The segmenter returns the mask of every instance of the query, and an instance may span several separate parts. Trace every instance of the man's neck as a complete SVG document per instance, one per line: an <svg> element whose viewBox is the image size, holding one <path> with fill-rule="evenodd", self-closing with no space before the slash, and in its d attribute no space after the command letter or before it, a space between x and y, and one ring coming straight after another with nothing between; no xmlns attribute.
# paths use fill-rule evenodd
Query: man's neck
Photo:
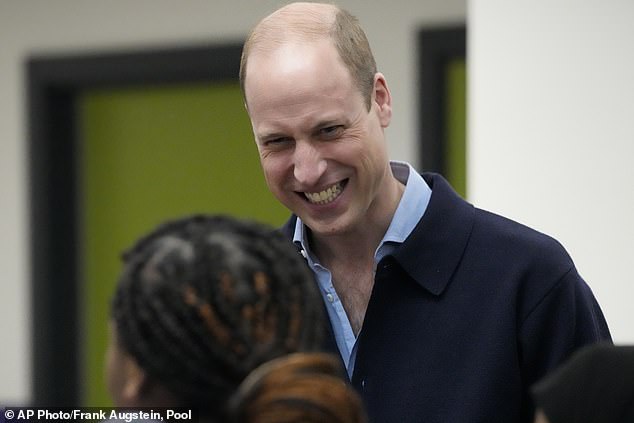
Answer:
<svg viewBox="0 0 634 423"><path fill-rule="evenodd" d="M350 231L342 234L327 236L315 236L311 233L309 239L312 251L318 257L320 262L328 267L328 264L334 261L344 260L356 262L365 261L371 259L382 238L384 233L375 230L365 229L365 231L361 230Z"/></svg>

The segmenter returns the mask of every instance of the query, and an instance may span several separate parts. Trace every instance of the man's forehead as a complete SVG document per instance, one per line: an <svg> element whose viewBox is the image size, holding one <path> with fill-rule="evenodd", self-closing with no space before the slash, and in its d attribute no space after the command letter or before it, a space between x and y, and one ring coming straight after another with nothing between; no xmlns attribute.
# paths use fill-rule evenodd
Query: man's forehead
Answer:
<svg viewBox="0 0 634 423"><path fill-rule="evenodd" d="M260 90L264 87L271 88L276 86L285 90L299 92L305 89L313 90L315 81L319 81L321 91L327 91L334 84L339 91L340 85L349 83L351 79L349 71L339 56L334 46L323 42L316 42L308 44L287 43L273 51L264 51L254 52L247 66L245 77L245 93L248 98L257 93L253 89Z"/></svg>

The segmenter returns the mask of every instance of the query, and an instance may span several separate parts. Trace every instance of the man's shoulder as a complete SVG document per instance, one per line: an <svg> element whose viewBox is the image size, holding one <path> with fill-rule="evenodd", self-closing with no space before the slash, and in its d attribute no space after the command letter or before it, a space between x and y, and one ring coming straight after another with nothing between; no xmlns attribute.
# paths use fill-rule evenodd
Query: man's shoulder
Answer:
<svg viewBox="0 0 634 423"><path fill-rule="evenodd" d="M532 276L540 279L542 283L557 281L575 267L573 260L563 245L554 237L511 219L492 212L476 208L475 213L474 226L470 242L473 251L487 257L503 266L509 266L524 274L529 280Z"/></svg>
<svg viewBox="0 0 634 423"><path fill-rule="evenodd" d="M472 205L458 195L441 175L430 173L424 173L423 176L432 189L432 198L427 215L434 225L442 225L448 222L454 222L453 228L464 227L468 222L472 222L469 232L468 243L483 248L489 251L498 251L513 254L548 256L571 263L570 257L560 242L550 235L528 226L513 219Z"/></svg>
<svg viewBox="0 0 634 423"><path fill-rule="evenodd" d="M518 248L529 249L545 250L567 254L562 244L552 236L520 222L493 212L478 208L475 208L475 222L474 229L479 235L501 243L507 243Z"/></svg>

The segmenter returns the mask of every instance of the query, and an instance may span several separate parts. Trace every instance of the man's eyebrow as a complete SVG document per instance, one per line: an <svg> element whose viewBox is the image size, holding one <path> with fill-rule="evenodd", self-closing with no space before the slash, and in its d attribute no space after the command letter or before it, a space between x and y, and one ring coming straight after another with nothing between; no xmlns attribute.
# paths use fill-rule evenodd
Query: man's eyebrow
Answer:
<svg viewBox="0 0 634 423"><path fill-rule="evenodd" d="M324 128L334 126L345 125L345 120L337 117L333 117L317 121L316 123L311 125L310 128L311 133L315 133ZM271 131L265 129L260 133L256 133L257 138L260 140L268 140L280 138L286 138L291 136L282 131L271 130Z"/></svg>
<svg viewBox="0 0 634 423"><path fill-rule="evenodd" d="M339 119L333 118L334 119L329 119L320 121L315 125L312 127L315 129L319 129L327 127L334 126L341 124Z"/></svg>
<svg viewBox="0 0 634 423"><path fill-rule="evenodd" d="M345 121L343 119L337 118L333 118L331 119L327 119L320 121L314 125L313 124L312 130L313 132L317 132L322 129L334 126L338 126L345 125Z"/></svg>

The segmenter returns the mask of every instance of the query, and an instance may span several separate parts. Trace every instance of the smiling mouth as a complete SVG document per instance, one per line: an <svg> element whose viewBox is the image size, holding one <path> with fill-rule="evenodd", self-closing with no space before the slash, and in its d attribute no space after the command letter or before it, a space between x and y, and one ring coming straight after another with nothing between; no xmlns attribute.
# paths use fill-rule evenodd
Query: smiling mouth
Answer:
<svg viewBox="0 0 634 423"><path fill-rule="evenodd" d="M315 204L322 205L327 204L335 200L342 192L347 182L347 178L346 180L342 181L336 183L324 190L319 192L311 193L305 192L303 193L305 197L310 203Z"/></svg>

